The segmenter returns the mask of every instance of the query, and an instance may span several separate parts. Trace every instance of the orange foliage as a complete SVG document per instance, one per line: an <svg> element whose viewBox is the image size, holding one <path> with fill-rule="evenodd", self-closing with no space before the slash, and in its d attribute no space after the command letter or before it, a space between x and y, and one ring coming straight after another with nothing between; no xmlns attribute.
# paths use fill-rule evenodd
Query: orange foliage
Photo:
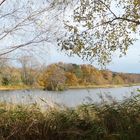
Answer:
<svg viewBox="0 0 140 140"><path fill-rule="evenodd" d="M78 84L78 80L74 73L67 72L65 73L66 79L66 84L68 85L72 85L70 86L74 85L77 85Z"/></svg>

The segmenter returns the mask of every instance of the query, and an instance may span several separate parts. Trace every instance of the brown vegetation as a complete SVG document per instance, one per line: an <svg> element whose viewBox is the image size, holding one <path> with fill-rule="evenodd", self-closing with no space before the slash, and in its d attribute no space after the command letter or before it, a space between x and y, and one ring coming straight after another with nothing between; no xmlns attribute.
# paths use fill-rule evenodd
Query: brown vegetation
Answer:
<svg viewBox="0 0 140 140"><path fill-rule="evenodd" d="M63 88L67 86L67 87L72 86L89 86L94 85L92 86L99 85L120 85L129 84L140 83L140 75L138 74L119 73L108 71L110 70L99 70L92 66L93 65L88 65L82 64L84 65L69 64L61 63L57 63L55 64L49 65L39 76L39 84L45 88L50 89L54 89L54 87L63 87ZM53 88L51 87L54 86ZM51 82L51 86L50 84Z"/></svg>
<svg viewBox="0 0 140 140"><path fill-rule="evenodd" d="M48 90L63 90L68 87L90 87L96 87L107 85L111 86L116 85L124 85L135 84L140 83L140 74L136 74L120 73L112 72L108 70L99 70L91 65L87 65L83 64L83 65L72 64L58 63L49 65L46 67L41 67L37 65L35 66L30 65L30 61L24 60L22 57L21 67L19 68L12 66L11 65L6 63L0 65L0 86L8 87L9 86L11 90L12 85L14 87L34 87L36 88L41 87Z"/></svg>
<svg viewBox="0 0 140 140"><path fill-rule="evenodd" d="M130 98L121 103L113 102L110 104L106 104L94 105L96 104L83 105L76 108L62 108L64 109L58 107L54 108L48 108L43 113L36 105L30 106L19 106L13 105L15 106L0 104L0 140L139 140L140 136L140 113L139 115L140 107L140 96Z"/></svg>

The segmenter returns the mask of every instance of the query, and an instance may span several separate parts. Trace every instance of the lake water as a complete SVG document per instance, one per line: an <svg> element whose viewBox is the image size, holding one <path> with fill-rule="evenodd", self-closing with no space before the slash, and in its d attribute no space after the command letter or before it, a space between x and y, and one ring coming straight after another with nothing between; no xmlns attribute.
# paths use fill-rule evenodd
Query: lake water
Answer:
<svg viewBox="0 0 140 140"><path fill-rule="evenodd" d="M134 95L140 94L137 90L140 89L140 86L132 86L134 87L130 87L112 88L107 88L89 89L71 89L66 91L60 92L47 91L37 90L25 90L7 91L0 91L0 101L4 102L20 104L31 104L36 103L42 106L49 106L47 105L53 106L54 104L54 103L66 106L72 107L85 103L97 103L103 101L102 99L101 101L101 95L105 101L107 101L111 99L114 99L120 101Z"/></svg>

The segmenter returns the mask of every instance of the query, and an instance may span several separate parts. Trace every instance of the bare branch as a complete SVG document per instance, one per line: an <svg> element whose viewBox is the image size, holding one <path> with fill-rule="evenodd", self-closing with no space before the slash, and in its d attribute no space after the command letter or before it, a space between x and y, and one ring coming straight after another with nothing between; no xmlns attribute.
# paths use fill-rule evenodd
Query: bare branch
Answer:
<svg viewBox="0 0 140 140"><path fill-rule="evenodd" d="M38 46L46 45L45 43L51 42L49 41L55 39L54 36L60 35L58 31L62 28L57 25L61 22L63 21L59 21L58 18L59 14L63 14L61 13L61 9L59 12L57 7L55 10L55 6L51 6L51 2L46 2L45 4L43 0L38 3L40 5L36 5L33 0L28 0L22 1L19 3L15 0L13 0L8 6L9 9L7 11L7 5L3 6L0 13L0 22L3 24L0 24L0 56L3 56L10 53L15 51L21 48L32 46ZM35 5L31 6L33 2ZM7 43L7 40L11 40L9 41ZM35 48L33 47L32 51ZM21 49L24 51L26 50Z"/></svg>
<svg viewBox="0 0 140 140"><path fill-rule="evenodd" d="M7 0L2 0L0 3L0 7L5 1Z"/></svg>
<svg viewBox="0 0 140 140"><path fill-rule="evenodd" d="M104 4L106 3L101 0L97 0L104 5L110 12L113 16L117 18L117 16L111 9L107 4Z"/></svg>
<svg viewBox="0 0 140 140"><path fill-rule="evenodd" d="M5 51L3 51L2 53L0 53L0 57L15 51L16 50L24 47L26 47L30 45L35 45L36 44L38 44L48 40L46 38L38 39L42 34L40 34L36 36L33 39L27 42L19 45L11 46L10 47L6 47L7 49L5 49ZM6 51L7 50L7 51Z"/></svg>

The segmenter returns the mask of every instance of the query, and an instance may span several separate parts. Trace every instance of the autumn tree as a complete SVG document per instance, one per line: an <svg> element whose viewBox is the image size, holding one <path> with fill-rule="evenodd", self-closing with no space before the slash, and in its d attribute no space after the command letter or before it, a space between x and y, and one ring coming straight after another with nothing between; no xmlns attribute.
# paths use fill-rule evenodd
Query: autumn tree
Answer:
<svg viewBox="0 0 140 140"><path fill-rule="evenodd" d="M9 85L9 84L11 80L9 73L9 61L6 57L2 57L1 59L0 57L0 84L3 85Z"/></svg>
<svg viewBox="0 0 140 140"><path fill-rule="evenodd" d="M0 60L0 85L5 85L3 86L8 85L18 85L21 80L20 79L20 74L19 69L14 67L11 63L11 58L7 56L3 57L1 57Z"/></svg>
<svg viewBox="0 0 140 140"><path fill-rule="evenodd" d="M91 83L95 80L95 76L93 75L91 66L89 65L83 65L82 64L81 69L83 73L83 83L86 84Z"/></svg>
<svg viewBox="0 0 140 140"><path fill-rule="evenodd" d="M38 61L32 56L25 55L21 56L18 60L21 68L21 80L23 84L27 85L31 85L35 84L35 83L37 76L38 72L37 67L39 68L39 64Z"/></svg>
<svg viewBox="0 0 140 140"><path fill-rule="evenodd" d="M49 90L60 90L66 87L73 86L78 86L83 85L81 86L94 85L104 85L109 84L111 85L116 84L114 85L120 84L124 84L139 83L140 81L140 75L138 74L121 73L113 72L106 70L100 70L96 68L91 65L82 65L70 64L59 63L55 64L52 64L48 66L41 71L39 72L41 73L38 79L38 81L39 85ZM76 72L78 67L78 71L81 71L82 75L82 77L78 77L75 72L75 70Z"/></svg>
<svg viewBox="0 0 140 140"><path fill-rule="evenodd" d="M32 0L20 0L22 1L14 0L1 0L0 3L0 43L0 56L16 51L17 55L20 51L26 51L38 48L40 46L45 46L49 42L55 42L58 38L58 44L61 46L62 50L66 50L67 53L72 54L76 54L81 57L91 61L97 60L100 64L105 64L111 61L111 56L116 50L120 50L120 55L125 54L128 48L133 44L136 39L133 35L139 36L140 30L139 26L140 24L140 4L139 0L71 0L54 0L50 1L42 0L38 1ZM74 10L70 10L70 3ZM65 29L63 28L65 25Z"/></svg>
<svg viewBox="0 0 140 140"><path fill-rule="evenodd" d="M140 33L140 1L138 0L77 0L75 6L74 10L71 16L72 18L65 21L65 27L67 30L65 37L59 40L59 45L70 54L76 54L81 57L91 61L97 60L99 63L104 64L109 63L113 54L116 50L120 51L120 56L124 54L126 54L126 52L131 45L135 42L137 38L135 36L139 37Z"/></svg>
<svg viewBox="0 0 140 140"><path fill-rule="evenodd" d="M124 82L121 76L117 74L114 74L113 77L113 83L116 84L124 84Z"/></svg>
<svg viewBox="0 0 140 140"><path fill-rule="evenodd" d="M51 64L53 65L49 65L46 69L46 71L45 69L41 75L40 74L39 81L40 85L44 87L45 89L52 90L62 90L66 87L65 86L66 79L64 70L55 64Z"/></svg>
<svg viewBox="0 0 140 140"><path fill-rule="evenodd" d="M78 80L75 74L70 72L66 72L65 74L66 78L66 84L72 86L74 86L78 85Z"/></svg>
<svg viewBox="0 0 140 140"><path fill-rule="evenodd" d="M108 84L111 84L113 79L113 73L111 71L107 70L101 70L102 74L104 78Z"/></svg>

